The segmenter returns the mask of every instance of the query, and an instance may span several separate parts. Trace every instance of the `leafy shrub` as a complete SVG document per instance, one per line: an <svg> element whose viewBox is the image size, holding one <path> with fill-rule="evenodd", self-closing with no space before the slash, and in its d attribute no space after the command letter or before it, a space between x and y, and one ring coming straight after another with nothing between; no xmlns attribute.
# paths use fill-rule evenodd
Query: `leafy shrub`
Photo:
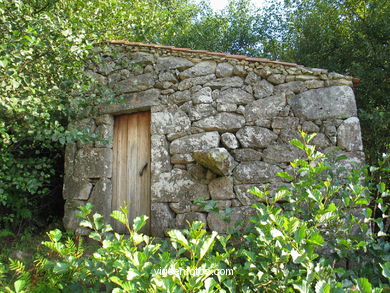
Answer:
<svg viewBox="0 0 390 293"><path fill-rule="evenodd" d="M193 222L188 229L169 231L168 239L159 242L140 232L147 219L144 215L135 219L133 225L129 226L126 207L110 215L127 227L127 236L113 232L111 226L104 223L103 216L97 214L91 215L92 205L80 206L81 225L95 243L95 247L87 247L80 236L74 239L65 236L58 229L48 232L49 240L42 243L48 250L47 254L39 257L32 268L28 269L21 261L10 260L10 265L0 265L0 280L6 292L226 292L388 292L390 282L390 264L389 249L382 219L387 217L388 207L383 204L383 197L389 196L389 191L383 183L376 186L376 193L381 195L374 206L382 211L381 218L374 218L370 205L373 185L364 181L363 173L353 170L348 173L335 167L326 157L309 144L314 135L303 134L303 141L293 139L292 143L306 153L306 160L298 159L291 163L291 171L277 174L291 183L274 193L253 187L250 191L264 200L254 205L257 215L252 219L254 230L239 236L241 241L233 245L228 242L232 235L222 236L215 232L207 233L201 222ZM232 269L232 274L213 274L219 269ZM341 171L348 175L340 176Z"/></svg>

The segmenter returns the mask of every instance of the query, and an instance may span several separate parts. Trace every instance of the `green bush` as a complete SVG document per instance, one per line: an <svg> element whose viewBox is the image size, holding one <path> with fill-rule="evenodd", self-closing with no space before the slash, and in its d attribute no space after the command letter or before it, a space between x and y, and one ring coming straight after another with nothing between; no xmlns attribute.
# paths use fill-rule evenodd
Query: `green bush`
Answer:
<svg viewBox="0 0 390 293"><path fill-rule="evenodd" d="M168 232L169 239L158 241L140 232L148 218L144 216L136 218L130 228L126 207L110 215L127 227L127 234L123 235L113 232L111 226L104 223L103 216L97 214L91 215L92 205L80 207L81 226L96 245L92 247L85 245L81 236L75 238L67 237L58 229L48 232L49 240L42 243L48 250L37 258L33 266L27 269L21 261L10 260L8 265L0 264L0 281L4 292L310 292L388 292L390 282L390 257L383 219L388 217L388 207L383 204L383 198L390 194L384 183L375 186L375 194L381 194L380 198L372 198L373 186L363 178L364 172L336 168L325 155L317 151L308 143L315 136L302 133L303 141L293 140L292 144L306 152L306 160L298 159L291 163L291 171L279 173L289 184L273 193L253 187L250 191L264 200L252 206L258 211L252 220L254 227L250 232L246 232L230 243L231 235L222 236L215 232L207 233L201 222L194 222L185 231L173 230ZM375 218L372 207L382 211L381 217ZM217 274L218 270L225 270L225 274Z"/></svg>

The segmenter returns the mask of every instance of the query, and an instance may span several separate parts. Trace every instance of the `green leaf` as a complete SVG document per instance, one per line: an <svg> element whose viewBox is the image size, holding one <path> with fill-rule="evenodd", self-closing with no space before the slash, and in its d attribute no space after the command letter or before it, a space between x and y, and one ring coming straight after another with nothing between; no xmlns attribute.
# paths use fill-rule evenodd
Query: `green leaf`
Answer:
<svg viewBox="0 0 390 293"><path fill-rule="evenodd" d="M169 237L170 237L172 242L176 242L182 245L184 248L189 249L191 249L190 248L189 244L187 240L181 231L177 230L172 230L168 232Z"/></svg>
<svg viewBox="0 0 390 293"><path fill-rule="evenodd" d="M386 262L385 264L380 264L380 265L382 268L382 275L387 278L390 279L390 262Z"/></svg>
<svg viewBox="0 0 390 293"><path fill-rule="evenodd" d="M58 274L62 274L68 272L69 270L69 265L65 263L59 262L55 263L55 264L53 268L53 272Z"/></svg>
<svg viewBox="0 0 390 293"><path fill-rule="evenodd" d="M17 293L21 292L26 288L28 283L27 280L18 280L14 282L15 293L16 292Z"/></svg>
<svg viewBox="0 0 390 293"><path fill-rule="evenodd" d="M292 139L291 141L290 139L290 144L291 144L302 150L305 150L305 146L300 140L296 139Z"/></svg>
<svg viewBox="0 0 390 293"><path fill-rule="evenodd" d="M278 172L277 175L278 176L282 178L289 180L287 181L292 181L293 179L293 178L289 173L285 172Z"/></svg>
<svg viewBox="0 0 390 293"><path fill-rule="evenodd" d="M300 227L295 233L295 241L300 244L305 237L306 233L306 226L304 225Z"/></svg>
<svg viewBox="0 0 390 293"><path fill-rule="evenodd" d="M203 258L215 242L215 237L219 234L213 230L212 235L208 236L204 242L200 250L200 256L199 260L203 259Z"/></svg>
<svg viewBox="0 0 390 293"><path fill-rule="evenodd" d="M311 235L311 236L308 240L308 242L316 245L322 245L324 243L324 239L323 238L320 234L319 232L316 232Z"/></svg>
<svg viewBox="0 0 390 293"><path fill-rule="evenodd" d="M279 230L275 228L273 228L270 232L273 238L282 237L284 237L283 233Z"/></svg>
<svg viewBox="0 0 390 293"><path fill-rule="evenodd" d="M129 224L128 223L128 221L127 214L126 216L123 212L116 210L114 210L110 215L111 217L125 225Z"/></svg>
<svg viewBox="0 0 390 293"><path fill-rule="evenodd" d="M135 232L139 232L146 223L148 218L147 216L143 215L139 217L136 217L133 222L133 229Z"/></svg>
<svg viewBox="0 0 390 293"><path fill-rule="evenodd" d="M93 226L91 222L87 220L84 220L80 221L80 226L87 228L93 229Z"/></svg>
<svg viewBox="0 0 390 293"><path fill-rule="evenodd" d="M360 278L358 279L357 280L357 286L360 293L372 293L372 288L371 284L368 279L364 278Z"/></svg>
<svg viewBox="0 0 390 293"><path fill-rule="evenodd" d="M330 285L323 280L319 281L318 281L315 287L315 292L318 293L329 293L331 292L331 288Z"/></svg>

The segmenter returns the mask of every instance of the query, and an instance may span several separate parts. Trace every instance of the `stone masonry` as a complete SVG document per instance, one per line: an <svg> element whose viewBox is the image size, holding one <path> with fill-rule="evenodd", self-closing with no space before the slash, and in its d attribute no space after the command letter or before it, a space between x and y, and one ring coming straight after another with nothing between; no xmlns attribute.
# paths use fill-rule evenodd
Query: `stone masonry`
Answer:
<svg viewBox="0 0 390 293"><path fill-rule="evenodd" d="M274 190L285 182L274 174L289 169L289 161L302 156L300 152L289 144L289 140L300 137L298 130L319 133L313 142L319 149L326 152L337 146L337 152L347 154L351 159L359 162L363 159L361 135L354 95L352 78L321 69L309 68L294 64L240 56L144 44L123 42L111 42L95 49L99 61L90 63L87 73L98 81L100 85L113 91L118 102L99 108L98 114L72 123L71 128L86 130L99 136L108 142L81 143L69 144L66 149L64 188L63 194L66 201L64 223L68 230L77 230L78 220L75 216L77 206L90 202L95 205L95 209L107 218L111 211L112 187L112 155L114 115L151 110L151 224L153 236L163 236L168 229L186 227L188 221L199 220L204 222L209 229L223 232L238 220L245 221L254 210L249 207L259 199L247 192L249 187L267 184ZM225 222L215 213L207 211L193 201L198 199L213 200L221 211L231 207L231 222Z"/></svg>

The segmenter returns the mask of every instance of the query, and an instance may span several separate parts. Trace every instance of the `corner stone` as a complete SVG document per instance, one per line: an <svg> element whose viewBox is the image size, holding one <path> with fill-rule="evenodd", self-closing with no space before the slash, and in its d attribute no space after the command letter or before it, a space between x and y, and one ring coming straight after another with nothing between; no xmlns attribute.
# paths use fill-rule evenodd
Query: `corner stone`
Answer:
<svg viewBox="0 0 390 293"><path fill-rule="evenodd" d="M338 145L344 148L349 151L359 151L363 150L360 125L358 117L352 117L347 119L339 126L337 134L337 139Z"/></svg>

